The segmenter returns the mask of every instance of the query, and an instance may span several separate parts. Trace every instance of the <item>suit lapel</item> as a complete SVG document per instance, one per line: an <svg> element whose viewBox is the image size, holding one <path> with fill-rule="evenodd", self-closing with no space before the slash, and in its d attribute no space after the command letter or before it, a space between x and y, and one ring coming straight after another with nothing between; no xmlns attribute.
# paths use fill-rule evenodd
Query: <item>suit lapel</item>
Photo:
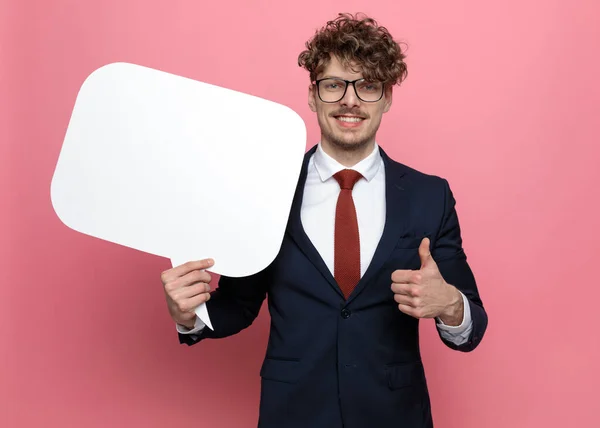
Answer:
<svg viewBox="0 0 600 428"><path fill-rule="evenodd" d="M301 170L300 176L293 201L287 231L303 253L313 264L319 271L327 281L340 296L344 298L343 294L330 271L320 255L308 237L301 223L301 209L304 190L304 186L306 181L308 169L308 164L311 157L315 152L317 146L315 146L306 153Z"/></svg>
<svg viewBox="0 0 600 428"><path fill-rule="evenodd" d="M386 218L383 233L370 264L357 286L348 299L349 302L355 299L357 295L361 293L366 286L382 267L394 249L399 238L408 228L408 218L410 198L410 190L407 186L407 181L405 178L406 168L402 165L391 160L384 151L380 147L380 152L384 162L385 172Z"/></svg>
<svg viewBox="0 0 600 428"><path fill-rule="evenodd" d="M380 152L383 159L385 171L386 217L383 233L370 264L357 286L348 299L348 303L357 297L381 268L392 252L400 236L405 232L409 225L407 220L408 216L410 189L406 187L407 183L405 178L406 168L402 165L391 160L380 147ZM305 156L291 209L287 231L303 253L319 271L340 297L344 299L343 293L320 255L306 234L301 222L301 209L305 183L307 176L309 160L316 150L316 145L305 154Z"/></svg>

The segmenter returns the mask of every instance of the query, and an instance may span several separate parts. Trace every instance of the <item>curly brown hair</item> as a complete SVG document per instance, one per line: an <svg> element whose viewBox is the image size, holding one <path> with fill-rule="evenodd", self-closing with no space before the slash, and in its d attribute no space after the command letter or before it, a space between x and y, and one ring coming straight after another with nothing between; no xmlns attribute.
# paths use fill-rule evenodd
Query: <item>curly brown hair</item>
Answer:
<svg viewBox="0 0 600 428"><path fill-rule="evenodd" d="M386 28L381 26L373 19L363 14L356 15L340 13L337 19L328 22L325 26L316 32L312 39L306 42L306 49L298 56L298 65L309 71L311 83L315 81L317 76L328 64L332 55L337 57L345 67L359 67L359 70L351 68L354 72L361 71L365 80L382 82L387 86L399 84L406 78L407 68L404 61L405 54Z"/></svg>

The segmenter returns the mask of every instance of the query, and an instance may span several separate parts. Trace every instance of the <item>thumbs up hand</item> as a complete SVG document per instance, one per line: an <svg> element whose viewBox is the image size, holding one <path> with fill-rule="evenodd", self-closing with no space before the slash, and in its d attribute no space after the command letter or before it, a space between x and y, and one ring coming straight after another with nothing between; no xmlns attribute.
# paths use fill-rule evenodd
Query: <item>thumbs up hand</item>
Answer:
<svg viewBox="0 0 600 428"><path fill-rule="evenodd" d="M418 270L397 270L392 273L392 284L391 288L394 294L394 299L397 303L400 311L416 318L432 318L439 317L444 324L451 326L459 326L463 320L464 305L461 293L453 286L447 283L442 276L430 252L430 238L423 238L418 250L422 268Z"/></svg>

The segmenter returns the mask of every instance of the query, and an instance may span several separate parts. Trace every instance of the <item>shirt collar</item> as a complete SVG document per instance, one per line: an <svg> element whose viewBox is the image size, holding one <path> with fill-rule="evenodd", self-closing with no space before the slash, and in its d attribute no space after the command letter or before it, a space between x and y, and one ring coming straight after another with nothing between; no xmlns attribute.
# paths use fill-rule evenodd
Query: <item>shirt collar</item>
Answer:
<svg viewBox="0 0 600 428"><path fill-rule="evenodd" d="M352 169L360 173L367 181L371 181L377 173L381 165L381 157L377 143L374 144L374 148L370 155L353 166L347 167L341 164L323 151L320 141L314 156L314 164L322 182L324 182L329 179L338 172L344 169Z"/></svg>

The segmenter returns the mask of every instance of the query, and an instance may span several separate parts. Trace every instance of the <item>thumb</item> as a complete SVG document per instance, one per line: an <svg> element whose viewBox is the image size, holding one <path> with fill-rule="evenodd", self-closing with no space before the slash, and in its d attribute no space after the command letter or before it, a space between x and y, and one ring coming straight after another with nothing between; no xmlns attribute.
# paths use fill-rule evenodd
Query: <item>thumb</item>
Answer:
<svg viewBox="0 0 600 428"><path fill-rule="evenodd" d="M418 250L421 262L421 269L423 269L428 264L432 262L433 260L430 250L430 241L427 237L422 240Z"/></svg>

